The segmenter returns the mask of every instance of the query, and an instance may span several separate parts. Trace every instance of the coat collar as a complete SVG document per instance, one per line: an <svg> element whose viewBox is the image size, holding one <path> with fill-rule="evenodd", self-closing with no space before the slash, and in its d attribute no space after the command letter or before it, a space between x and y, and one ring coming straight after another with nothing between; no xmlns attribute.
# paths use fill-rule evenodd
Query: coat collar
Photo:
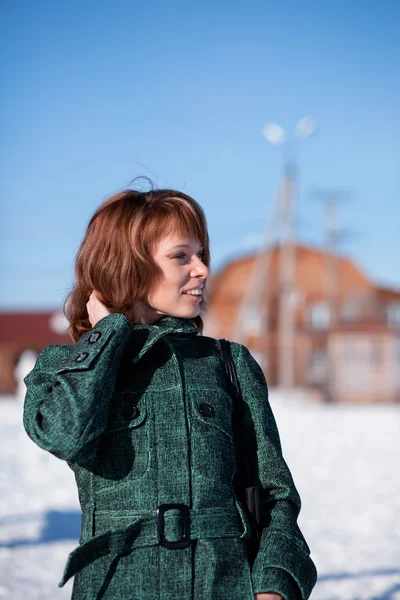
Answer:
<svg viewBox="0 0 400 600"><path fill-rule="evenodd" d="M198 328L196 327L191 319L186 318L182 318L165 315L151 327L157 327L161 329L167 329L176 331L177 333L190 332L199 332Z"/></svg>
<svg viewBox="0 0 400 600"><path fill-rule="evenodd" d="M134 354L133 363L135 363L161 338L169 334L191 334L197 335L200 331L194 324L192 320L188 319L169 316L164 316L153 325L139 324L134 324L132 328L133 332L133 336Z"/></svg>

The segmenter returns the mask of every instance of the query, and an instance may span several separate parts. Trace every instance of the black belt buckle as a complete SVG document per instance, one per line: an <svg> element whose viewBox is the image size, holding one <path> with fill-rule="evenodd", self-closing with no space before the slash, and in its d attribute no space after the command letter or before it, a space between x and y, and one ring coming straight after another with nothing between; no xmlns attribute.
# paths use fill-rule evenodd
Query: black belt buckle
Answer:
<svg viewBox="0 0 400 600"><path fill-rule="evenodd" d="M157 525L157 534L160 545L166 548L172 549L185 548L191 544L190 533L190 526L189 507L186 505L178 503L167 503L160 505L157 509L156 523ZM176 541L169 541L165 539L164 524L164 513L171 509L175 509L179 510L181 514L183 527L182 538Z"/></svg>

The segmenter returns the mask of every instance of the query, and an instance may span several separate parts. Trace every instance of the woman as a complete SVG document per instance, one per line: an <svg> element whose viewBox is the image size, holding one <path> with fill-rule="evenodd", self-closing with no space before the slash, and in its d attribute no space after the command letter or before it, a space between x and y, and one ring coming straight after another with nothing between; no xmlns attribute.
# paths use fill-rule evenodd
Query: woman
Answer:
<svg viewBox="0 0 400 600"><path fill-rule="evenodd" d="M27 392L24 410L24 425L29 436L40 446L68 463L75 473L82 511L81 544L70 554L60 586L75 575L72 597L76 600L109 599L128 600L307 600L316 581L316 572L307 545L296 523L301 502L281 453L279 437L269 403L266 383L261 369L244 346L232 343L231 347L247 415L241 424L248 446L256 448L254 463L261 492L263 530L257 557L251 565L246 554L246 541L251 533L249 520L233 484L236 465L232 418L233 405L218 340L202 336L201 312L209 267L209 242L205 216L199 205L187 195L171 190L125 191L107 200L93 215L76 258L76 285L65 305L74 344L44 348L32 372L26 378Z"/></svg>

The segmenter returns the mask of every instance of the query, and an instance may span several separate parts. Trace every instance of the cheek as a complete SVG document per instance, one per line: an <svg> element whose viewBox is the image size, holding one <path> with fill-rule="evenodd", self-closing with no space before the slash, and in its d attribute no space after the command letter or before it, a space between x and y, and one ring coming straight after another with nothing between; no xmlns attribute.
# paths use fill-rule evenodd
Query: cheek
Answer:
<svg viewBox="0 0 400 600"><path fill-rule="evenodd" d="M162 273L161 279L158 280L153 289L148 296L148 301L150 305L168 300L170 298L176 301L178 296L181 294L181 290L186 284L187 274L184 268L178 267L170 262L165 263L158 263Z"/></svg>
<svg viewBox="0 0 400 600"><path fill-rule="evenodd" d="M167 279L162 280L149 294L148 299L149 304L151 305L159 302L165 300L173 294L177 295L178 289L176 284Z"/></svg>
<svg viewBox="0 0 400 600"><path fill-rule="evenodd" d="M173 267L173 265L169 265L163 268L163 277L159 284L159 288L165 291L169 290L170 291L180 288L182 285L182 280L184 276L181 272Z"/></svg>

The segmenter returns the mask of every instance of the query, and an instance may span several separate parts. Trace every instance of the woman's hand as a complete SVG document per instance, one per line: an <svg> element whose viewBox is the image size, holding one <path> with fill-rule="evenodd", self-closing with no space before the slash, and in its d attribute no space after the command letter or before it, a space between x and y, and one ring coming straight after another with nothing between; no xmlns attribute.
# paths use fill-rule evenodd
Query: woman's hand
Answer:
<svg viewBox="0 0 400 600"><path fill-rule="evenodd" d="M90 323L94 328L98 321L99 321L106 316L108 316L110 313L103 303L99 299L98 294L94 289L90 295L89 300L86 305Z"/></svg>
<svg viewBox="0 0 400 600"><path fill-rule="evenodd" d="M269 593L258 593L254 595L255 600L283 600L283 598L281 595L276 593L271 592Z"/></svg>

